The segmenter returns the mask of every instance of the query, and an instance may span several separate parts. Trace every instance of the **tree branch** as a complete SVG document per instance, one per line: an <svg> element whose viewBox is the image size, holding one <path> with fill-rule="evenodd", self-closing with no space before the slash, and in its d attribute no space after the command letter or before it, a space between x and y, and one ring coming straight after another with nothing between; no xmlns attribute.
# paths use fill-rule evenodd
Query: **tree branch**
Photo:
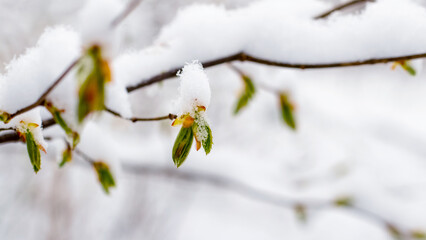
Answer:
<svg viewBox="0 0 426 240"><path fill-rule="evenodd" d="M244 61L257 63L259 64L278 67L300 69L319 69L328 68L347 67L364 65L368 65L379 64L398 61L407 60L417 59L426 57L426 53L422 53L410 55L405 55L401 56L380 58L375 58L364 60L356 61L338 62L330 63L308 64L301 63L279 62L256 57L247 54L243 52L240 53L221 58L209 61L203 63L204 68L212 67L218 65L235 61L239 61L244 62ZM159 82L175 77L177 72L183 67L181 66L154 76L148 79L146 79L135 85L127 87L127 91L131 92L136 90L150 85Z"/></svg>
<svg viewBox="0 0 426 240"><path fill-rule="evenodd" d="M65 77L79 61L81 58L80 56L79 58L73 61L64 71L50 87L33 103L17 111L9 116L9 120L21 114L31 110L37 107L38 106L43 105L45 100L49 93L51 93L56 87ZM139 5L142 0L133 0L125 9L125 10L116 17L110 24L111 28L114 28L120 24L135 8Z"/></svg>
<svg viewBox="0 0 426 240"><path fill-rule="evenodd" d="M145 121L152 121L169 120L173 120L177 118L177 115L171 113L165 116L150 118L139 118L135 117L131 118L126 118L122 116L118 113L110 109L106 108L105 111L117 117L130 121L134 122Z"/></svg>
<svg viewBox="0 0 426 240"><path fill-rule="evenodd" d="M14 129L9 129L13 131L13 132L8 133L0 135L0 144L11 142L16 142L21 141L21 140L17 132L14 131ZM52 119L49 119L42 121L42 125L43 129L46 129L56 124L56 122Z"/></svg>
<svg viewBox="0 0 426 240"><path fill-rule="evenodd" d="M123 163L122 166L123 171L130 174L159 177L170 179L174 179L195 184L203 184L222 189L225 189L249 199L278 207L291 208L297 211L298 207L315 210L321 210L339 206L335 201L297 200L277 194L258 189L237 180L197 170L198 171L178 170L173 168L144 164L145 165L137 164ZM386 231L392 234L398 233L400 238L407 238L413 235L414 231L404 231L394 223L377 214L374 213L369 210L350 204L341 207L348 210L350 212L366 219L369 219L386 228Z"/></svg>
<svg viewBox="0 0 426 240"><path fill-rule="evenodd" d="M354 0L337 6L334 8L319 15L314 18L315 19L321 19L326 18L333 13L337 11L339 11L349 7L354 6L358 4L369 2L373 2L376 0Z"/></svg>
<svg viewBox="0 0 426 240"><path fill-rule="evenodd" d="M143 0L134 0L130 2L124 11L120 14L111 22L110 27L113 28L114 28L120 24L133 10L137 8L137 7L141 2Z"/></svg>
<svg viewBox="0 0 426 240"><path fill-rule="evenodd" d="M31 110L41 105L43 105L45 100L49 93L51 93L55 88L65 77L72 69L78 62L81 58L74 60L55 81L37 100L33 103L21 109L12 114L11 114L9 119L11 119L21 114Z"/></svg>

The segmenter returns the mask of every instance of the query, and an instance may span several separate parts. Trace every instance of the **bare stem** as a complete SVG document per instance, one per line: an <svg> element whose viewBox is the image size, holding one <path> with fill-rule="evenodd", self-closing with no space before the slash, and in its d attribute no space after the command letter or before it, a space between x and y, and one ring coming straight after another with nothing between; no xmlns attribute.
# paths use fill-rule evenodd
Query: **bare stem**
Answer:
<svg viewBox="0 0 426 240"><path fill-rule="evenodd" d="M149 118L139 118L135 117L131 118L126 118L122 116L118 113L110 109L106 108L105 111L110 113L115 116L126 120L134 122L145 121L152 121L169 120L173 120L177 118L177 115L171 113L165 116Z"/></svg>
<svg viewBox="0 0 426 240"><path fill-rule="evenodd" d="M296 207L301 206L306 209L325 210L333 207L337 207L334 201L321 201L309 199L302 200L298 199L294 199L253 187L237 180L202 171L177 170L172 168L145 164L144 165L138 164L123 163L122 168L124 172L131 174L146 176L151 176L160 177L168 179L174 179L195 184L202 184L227 190L253 200L278 207L291 208L295 209ZM393 223L380 215L376 214L370 210L349 204L349 205L340 207L346 209L351 213L358 215L366 219L369 219L377 223L388 230L390 226L400 233L402 237L411 235L408 231L406 234L403 230Z"/></svg>
<svg viewBox="0 0 426 240"><path fill-rule="evenodd" d="M349 7L368 2L373 2L376 0L354 0L337 6L332 9L325 12L315 17L314 19L321 19L326 18L333 13L337 11L339 11Z"/></svg>
<svg viewBox="0 0 426 240"><path fill-rule="evenodd" d="M137 8L137 7L141 2L143 0L132 0L128 5L124 11L120 14L111 22L110 27L113 28L114 28L120 24L133 10Z"/></svg>

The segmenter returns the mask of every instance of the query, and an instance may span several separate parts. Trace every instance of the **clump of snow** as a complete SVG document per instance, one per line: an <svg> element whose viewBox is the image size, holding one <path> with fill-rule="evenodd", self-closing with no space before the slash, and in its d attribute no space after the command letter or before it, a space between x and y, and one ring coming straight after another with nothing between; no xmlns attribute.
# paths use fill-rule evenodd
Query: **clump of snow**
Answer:
<svg viewBox="0 0 426 240"><path fill-rule="evenodd" d="M117 31L115 31L111 24L116 17L123 11L124 7L121 1L113 0L89 0L79 14L79 27L82 37L83 47L88 48L94 45L98 45L102 47L104 57L108 59L113 57L118 49L118 39Z"/></svg>
<svg viewBox="0 0 426 240"><path fill-rule="evenodd" d="M42 122L40 112L40 108L35 108L35 109L19 115L12 119L9 123L5 124L2 122L0 122L0 128L12 128L16 130L21 133L24 133L29 130L32 134L37 144L46 150L47 148L47 143L44 139L42 131Z"/></svg>
<svg viewBox="0 0 426 240"><path fill-rule="evenodd" d="M118 113L123 117L128 118L132 117L132 113L131 106L128 93L126 87L120 78L116 77L114 69L112 69L112 77L113 81L109 82L106 86L106 96L105 103L106 107Z"/></svg>
<svg viewBox="0 0 426 240"><path fill-rule="evenodd" d="M111 171L114 176L120 173L121 169L120 162L118 158L119 149L115 146L119 146L119 144L111 135L108 129L103 129L103 126L99 125L92 121L91 121L86 124L81 136L81 141L76 149L78 149L86 154L90 157L95 161L101 161L109 165Z"/></svg>
<svg viewBox="0 0 426 240"><path fill-rule="evenodd" d="M0 110L13 114L18 110L35 102L46 90L78 56L80 52L80 40L78 34L68 27L61 26L51 28L47 28L38 41L35 47L27 49L24 54L12 60L6 67L6 73L0 80Z"/></svg>
<svg viewBox="0 0 426 240"><path fill-rule="evenodd" d="M211 92L208 79L206 74L203 69L202 65L198 61L194 61L191 63L186 64L182 70L177 73L177 75L180 79L180 97L178 102L180 109L180 113L184 114L187 113L194 117L195 112L198 111L198 107L203 107L207 109L210 103Z"/></svg>

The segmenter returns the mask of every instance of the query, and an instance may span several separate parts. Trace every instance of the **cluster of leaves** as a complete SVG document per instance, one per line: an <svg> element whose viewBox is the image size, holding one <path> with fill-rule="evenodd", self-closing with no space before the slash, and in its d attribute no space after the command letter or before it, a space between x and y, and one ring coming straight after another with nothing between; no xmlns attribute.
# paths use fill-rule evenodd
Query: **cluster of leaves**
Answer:
<svg viewBox="0 0 426 240"><path fill-rule="evenodd" d="M105 109L104 100L105 102L105 84L111 81L111 74L108 62L103 58L102 54L101 47L94 45L85 51L78 63L77 76L79 83L77 114L78 123L82 123L87 116L93 112L100 111ZM59 109L52 103L47 101L43 101L45 107L50 113L55 121L64 131L72 144L68 144L62 155L62 159L58 166L62 167L73 159L73 151L81 139L78 132L72 129L62 116L65 110ZM41 168L41 158L40 151L46 152L42 145L35 138L33 130L39 126L38 124L21 122L19 127L16 130L20 137L26 144L29 157L34 170L37 173ZM107 164L100 161L91 161L98 175L98 178L105 192L109 193L109 188L115 186L115 182ZM12 115L6 112L0 112L0 120L6 123L11 121Z"/></svg>
<svg viewBox="0 0 426 240"><path fill-rule="evenodd" d="M177 136L173 147L172 154L172 158L174 163L176 167L180 167L186 159L192 146L193 140L195 137L196 145L197 152L202 146L207 156L210 152L213 144L212 137L212 132L208 123L204 116L206 108L203 106L197 106L193 117L188 113L182 115L175 120L172 124L172 126L182 125L178 135Z"/></svg>
<svg viewBox="0 0 426 240"><path fill-rule="evenodd" d="M241 77L243 84L244 84L241 92L239 95L234 112L234 114L238 114L244 108L245 108L255 95L256 91L256 87L251 79L248 75L244 74L239 70L237 70ZM294 116L294 112L295 108L293 103L290 99L289 94L285 92L277 94L279 98L280 107L281 107L282 118L285 124L289 127L294 130L296 129L296 124Z"/></svg>
<svg viewBox="0 0 426 240"><path fill-rule="evenodd" d="M393 71L397 66L399 66L401 67L411 75L414 76L416 75L416 70L411 66L410 61L402 60L400 61L396 61L392 66Z"/></svg>
<svg viewBox="0 0 426 240"><path fill-rule="evenodd" d="M111 81L111 73L108 62L102 58L102 52L100 47L95 45L87 50L86 54L80 61L77 76L80 82L78 108L78 121L81 122L91 113L95 111L100 111L105 109L104 101L105 99L105 84Z"/></svg>

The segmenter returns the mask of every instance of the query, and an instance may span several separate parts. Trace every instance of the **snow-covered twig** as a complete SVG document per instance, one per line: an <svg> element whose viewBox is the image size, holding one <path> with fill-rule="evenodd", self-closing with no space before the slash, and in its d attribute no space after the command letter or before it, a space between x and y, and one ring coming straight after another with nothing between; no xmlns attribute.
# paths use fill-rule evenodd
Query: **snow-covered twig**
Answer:
<svg viewBox="0 0 426 240"><path fill-rule="evenodd" d="M39 106L44 104L46 98L67 75L77 64L79 62L80 58L78 58L71 63L55 81L35 102L21 109L10 115L9 120L21 114L29 111ZM112 21L110 25L112 29L118 26L136 7L140 4L141 0L134 0L125 8L126 9L122 12Z"/></svg>
<svg viewBox="0 0 426 240"><path fill-rule="evenodd" d="M11 119L19 115L29 111L39 106L43 105L45 100L49 93L53 91L55 88L65 77L73 68L77 63L78 63L79 59L77 59L72 62L47 90L33 103L21 109L10 115L10 119Z"/></svg>
<svg viewBox="0 0 426 240"><path fill-rule="evenodd" d="M421 53L417 54L400 56L381 58L375 58L371 59L354 61L342 62L329 63L307 64L301 63L279 62L252 56L243 52L237 54L209 61L203 63L204 68L207 68L230 62L239 61L244 62L244 61L257 63L259 64L271 66L287 68L304 69L318 69L329 68L346 67L366 65L380 64L399 61L403 61L422 58L426 58L426 53ZM180 67L161 73L152 77L148 79L143 80L138 84L131 86L127 87L127 92L132 92L136 90L150 85L156 83L175 77L177 72L183 67Z"/></svg>

